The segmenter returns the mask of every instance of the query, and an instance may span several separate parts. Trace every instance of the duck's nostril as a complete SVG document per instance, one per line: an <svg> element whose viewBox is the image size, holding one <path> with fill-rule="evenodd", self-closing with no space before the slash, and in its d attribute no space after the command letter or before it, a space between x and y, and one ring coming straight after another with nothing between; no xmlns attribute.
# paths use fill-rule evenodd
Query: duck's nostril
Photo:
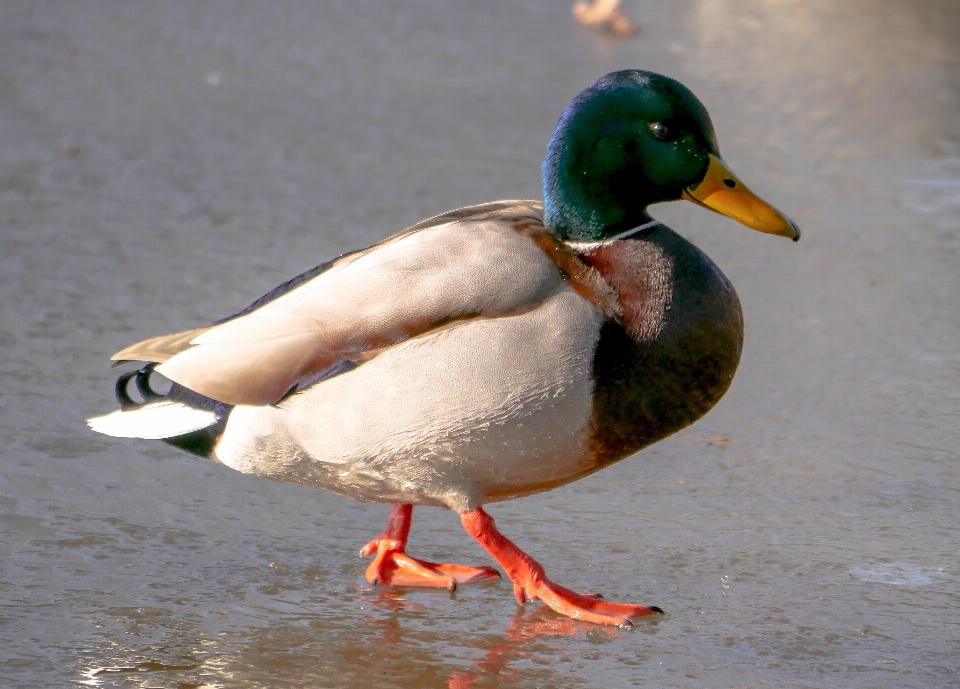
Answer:
<svg viewBox="0 0 960 689"><path fill-rule="evenodd" d="M736 186L736 181L732 179L725 179L724 182L725 186L729 188L735 188Z"/></svg>

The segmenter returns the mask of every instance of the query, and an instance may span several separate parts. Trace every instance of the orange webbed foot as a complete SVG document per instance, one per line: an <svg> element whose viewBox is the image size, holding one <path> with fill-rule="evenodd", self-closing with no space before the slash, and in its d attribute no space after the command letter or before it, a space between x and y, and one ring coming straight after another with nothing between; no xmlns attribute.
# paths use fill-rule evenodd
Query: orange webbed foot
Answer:
<svg viewBox="0 0 960 689"><path fill-rule="evenodd" d="M365 573L366 579L373 584L388 584L406 586L455 589L459 585L499 578L499 573L492 568L484 566L476 567L444 563L435 563L411 557L404 552L409 531L412 509L411 505L396 504L393 508L385 530L381 536L367 543L360 552L361 558L377 553Z"/></svg>
<svg viewBox="0 0 960 689"><path fill-rule="evenodd" d="M414 558L406 554L396 541L390 541L386 539L374 539L361 550L360 556L368 556L376 552L376 556L365 572L365 577L371 584L389 584L393 585L456 589L457 585L479 582L500 577L496 570L487 566L475 567L446 563L435 563Z"/></svg>
<svg viewBox="0 0 960 689"><path fill-rule="evenodd" d="M655 606L649 606L610 602L595 594L580 594L555 584L542 575L532 577L530 581L523 585L523 589L531 599L539 599L556 612L572 618L594 623L621 626L632 626L632 619L656 613L663 614L662 610Z"/></svg>
<svg viewBox="0 0 960 689"><path fill-rule="evenodd" d="M664 614L659 607L609 602L595 594L580 594L553 583L546 576L542 567L497 530L492 519L480 507L460 514L465 529L503 566L514 585L514 594L520 605L529 600L540 600L557 612L572 618L594 623L624 627L633 625L631 619L656 613Z"/></svg>

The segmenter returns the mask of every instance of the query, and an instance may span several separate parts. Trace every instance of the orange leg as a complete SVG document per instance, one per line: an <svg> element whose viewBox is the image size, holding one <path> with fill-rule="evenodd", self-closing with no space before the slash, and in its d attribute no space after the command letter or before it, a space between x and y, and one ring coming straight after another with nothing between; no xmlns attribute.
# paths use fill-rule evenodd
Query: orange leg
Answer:
<svg viewBox="0 0 960 689"><path fill-rule="evenodd" d="M513 583L515 596L520 605L529 600L541 600L553 610L569 617L595 623L622 626L632 626L631 618L662 612L661 608L608 602L598 596L589 594L581 595L551 582L540 565L497 531L493 519L479 507L460 514L464 529L479 542L502 566Z"/></svg>
<svg viewBox="0 0 960 689"><path fill-rule="evenodd" d="M499 572L489 567L472 567L454 564L434 563L413 558L405 554L412 515L412 504L394 504L383 533L377 538L367 543L360 552L361 558L376 553L375 558L368 567L365 574L367 580L373 584L387 584L455 589L457 585L499 578Z"/></svg>

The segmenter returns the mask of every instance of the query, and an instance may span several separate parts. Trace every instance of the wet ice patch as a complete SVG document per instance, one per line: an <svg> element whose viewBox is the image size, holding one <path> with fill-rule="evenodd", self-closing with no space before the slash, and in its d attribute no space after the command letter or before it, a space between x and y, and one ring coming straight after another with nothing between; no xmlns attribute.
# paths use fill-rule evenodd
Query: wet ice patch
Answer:
<svg viewBox="0 0 960 689"><path fill-rule="evenodd" d="M934 214L946 211L953 211L960 206L960 158L948 158L928 163L917 177L905 179L905 186L901 189L902 199L907 207L914 211L925 214Z"/></svg>
<svg viewBox="0 0 960 689"><path fill-rule="evenodd" d="M852 568L849 574L865 582L886 584L895 586L920 587L932 584L938 579L944 576L943 569L936 570L903 563L892 563L872 568Z"/></svg>

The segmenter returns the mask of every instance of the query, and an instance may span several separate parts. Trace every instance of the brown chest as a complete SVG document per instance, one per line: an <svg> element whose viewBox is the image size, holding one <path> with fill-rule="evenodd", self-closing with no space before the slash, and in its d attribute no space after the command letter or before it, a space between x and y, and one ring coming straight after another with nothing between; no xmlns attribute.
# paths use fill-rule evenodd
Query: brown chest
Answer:
<svg viewBox="0 0 960 689"><path fill-rule="evenodd" d="M615 294L621 310L618 320L636 341L646 341L657 337L662 330L673 293L673 264L660 245L639 240L602 245L581 254L582 261L599 273Z"/></svg>
<svg viewBox="0 0 960 689"><path fill-rule="evenodd" d="M581 260L600 275L617 298L619 315L608 319L602 327L593 362L594 400L591 428L591 454L597 468L628 455L689 425L705 414L727 391L739 361L742 344L742 316L739 301L730 283L702 251L664 227L637 238L602 245L581 253Z"/></svg>

